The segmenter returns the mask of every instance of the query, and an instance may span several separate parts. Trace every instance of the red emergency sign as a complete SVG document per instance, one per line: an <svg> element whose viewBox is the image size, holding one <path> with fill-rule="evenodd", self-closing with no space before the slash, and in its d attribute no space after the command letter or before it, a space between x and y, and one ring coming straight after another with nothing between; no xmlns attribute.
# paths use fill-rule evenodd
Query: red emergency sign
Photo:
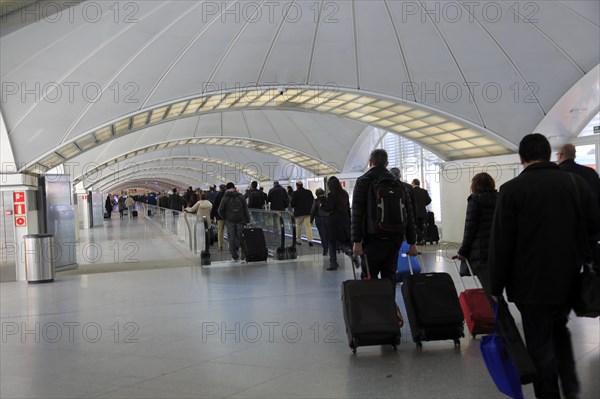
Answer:
<svg viewBox="0 0 600 399"><path fill-rule="evenodd" d="M14 214L17 215L25 215L26 213L26 209L25 204L21 203L16 203L18 204L14 204Z"/></svg>
<svg viewBox="0 0 600 399"><path fill-rule="evenodd" d="M26 217L24 216L16 216L15 219L15 226L19 227L23 227L26 226Z"/></svg>
<svg viewBox="0 0 600 399"><path fill-rule="evenodd" d="M16 203L21 203L25 202L25 193L23 192L13 192L13 202Z"/></svg>

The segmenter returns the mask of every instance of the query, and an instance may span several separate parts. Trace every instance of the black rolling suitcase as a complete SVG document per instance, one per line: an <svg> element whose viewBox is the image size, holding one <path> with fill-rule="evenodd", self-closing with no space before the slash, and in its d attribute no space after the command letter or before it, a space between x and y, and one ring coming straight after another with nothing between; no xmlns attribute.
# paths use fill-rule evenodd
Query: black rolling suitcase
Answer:
<svg viewBox="0 0 600 399"><path fill-rule="evenodd" d="M133 210L132 212L132 216L133 218L137 218L138 216L138 212L137 210Z"/></svg>
<svg viewBox="0 0 600 399"><path fill-rule="evenodd" d="M342 300L344 317L349 345L355 354L358 346L385 345L392 345L395 351L401 340L401 316L395 301L395 291L394 284L390 279L356 280L356 273L353 267L354 279L342 282Z"/></svg>
<svg viewBox="0 0 600 399"><path fill-rule="evenodd" d="M464 336L464 319L457 292L452 279L448 273L423 273L421 274L412 274L405 277L401 290L404 301L413 339L418 348L422 348L422 341L453 340L456 346L460 345L460 338ZM409 264L412 273L412 267L409 260Z"/></svg>
<svg viewBox="0 0 600 399"><path fill-rule="evenodd" d="M260 228L245 228L242 232L241 248L243 256L247 262L267 261L268 255L268 251L263 230Z"/></svg>
<svg viewBox="0 0 600 399"><path fill-rule="evenodd" d="M436 245L440 240L438 227L435 224L435 218L433 212L427 212L426 218L425 229L423 236L423 242L427 243L429 241L432 245L435 241Z"/></svg>

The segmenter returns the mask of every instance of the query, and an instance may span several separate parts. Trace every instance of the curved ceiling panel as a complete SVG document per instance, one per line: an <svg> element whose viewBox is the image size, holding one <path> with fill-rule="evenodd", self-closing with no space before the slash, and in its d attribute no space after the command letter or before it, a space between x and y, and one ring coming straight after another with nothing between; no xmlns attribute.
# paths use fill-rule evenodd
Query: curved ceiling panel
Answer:
<svg viewBox="0 0 600 399"><path fill-rule="evenodd" d="M456 140L437 130L435 124L391 108L404 105L431 114L431 120L441 116L479 134L510 152L523 134L531 132L563 94L596 65L600 58L600 9L597 1L449 2L371 0L306 2L182 2L141 0L121 3L95 2L100 17L92 21L81 11L87 2L73 5L73 18L39 19L33 24L26 20L1 38L0 78L3 84L2 108L16 162L30 166L42 157L55 156L62 161L117 136L154 124L188 115L212 113L245 106L229 93L245 93L251 108L293 108L337 115L398 133L418 141L446 159L468 158L503 152L483 150L486 144L466 143L476 148L456 148ZM305 90L327 91L324 87L333 87L338 95L350 94L393 102L387 110L395 121L355 107L348 99L337 106L308 107L301 101L265 102L262 86L287 87L298 84ZM244 114L235 114L219 126L243 137ZM19 25L20 13L9 15L11 28ZM298 139L293 131L283 133L283 141ZM335 133L336 141L348 141L342 132ZM49 158L46 166L56 166L55 159ZM216 126L216 119L206 119Z"/></svg>
<svg viewBox="0 0 600 399"><path fill-rule="evenodd" d="M356 92L296 87L279 92L272 87L208 95L180 100L130 115L82 135L44 156L35 164L29 165L29 170L47 170L101 144L121 137L131 141L140 141L138 134L133 139L131 133L150 128L159 135L154 139L164 136L171 140L178 136L188 137L194 128L197 136L203 136L202 122L208 121L215 130L215 116L209 113L220 112L220 122L221 136L239 136L244 134L258 138L269 129L251 132L242 109L254 108L258 110L268 107L284 110L307 111L307 113L262 111L265 120L285 146L309 157L314 154L310 163L319 159L323 165L326 156L329 164L341 166L332 169L298 164L307 169L323 174L335 173L344 165L352 143L364 129L366 123L403 135L423 145L446 159L454 159L506 154L514 149L514 145L498 136L466 121L417 104L375 95L367 95ZM356 122L350 124L351 132L338 125L345 119ZM307 116L308 112L323 113L322 117ZM193 139L193 143L200 143L203 139ZM167 128L159 125L170 123ZM269 151L269 147L258 150Z"/></svg>
<svg viewBox="0 0 600 399"><path fill-rule="evenodd" d="M118 186L123 187L130 186L130 182L142 179L154 182L155 180L157 182L161 179L168 179L173 182L175 187L195 187L208 186L208 183L197 178L193 173L186 171L158 171L134 172L129 174L119 179L105 181L100 184L93 187L94 190L106 191Z"/></svg>

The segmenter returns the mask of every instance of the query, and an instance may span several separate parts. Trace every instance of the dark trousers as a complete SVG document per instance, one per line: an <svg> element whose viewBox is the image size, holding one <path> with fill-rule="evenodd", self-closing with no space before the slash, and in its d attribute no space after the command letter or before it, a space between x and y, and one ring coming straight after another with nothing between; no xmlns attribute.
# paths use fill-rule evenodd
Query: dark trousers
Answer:
<svg viewBox="0 0 600 399"><path fill-rule="evenodd" d="M352 248L349 242L344 242L338 241L334 239L330 239L328 247L330 259L330 264L333 265L337 264L337 248L341 249L345 254L351 256L352 254Z"/></svg>
<svg viewBox="0 0 600 399"><path fill-rule="evenodd" d="M242 234L244 227L244 223L234 223L226 222L228 240L229 242L230 255L231 254L233 259L237 260L239 258L239 254L238 250L240 247L242 238Z"/></svg>
<svg viewBox="0 0 600 399"><path fill-rule="evenodd" d="M516 303L521 313L527 349L537 369L537 378L534 382L535 397L545 399L560 399L559 385L558 381L560 377L563 392L565 396L579 394L579 384L576 372L570 333L567 327L569 307L558 305L529 305Z"/></svg>
<svg viewBox="0 0 600 399"><path fill-rule="evenodd" d="M369 269L370 274L372 278L377 278L381 274L381 278L390 278L393 282L396 275L398 258L401 242L397 241L382 240L376 239L371 239L363 245L363 249Z"/></svg>
<svg viewBox="0 0 600 399"><path fill-rule="evenodd" d="M317 228L319 233L324 253L328 252L329 245L328 222L328 217L317 217L315 218L316 226Z"/></svg>
<svg viewBox="0 0 600 399"><path fill-rule="evenodd" d="M415 219L416 229L417 239L417 243L421 243L424 239L424 229L425 217L416 217Z"/></svg>

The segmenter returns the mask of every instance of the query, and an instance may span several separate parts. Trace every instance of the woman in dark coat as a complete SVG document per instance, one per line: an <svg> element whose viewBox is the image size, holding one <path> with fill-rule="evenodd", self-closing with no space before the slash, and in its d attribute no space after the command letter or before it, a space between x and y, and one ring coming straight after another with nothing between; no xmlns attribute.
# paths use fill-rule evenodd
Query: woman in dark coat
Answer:
<svg viewBox="0 0 600 399"><path fill-rule="evenodd" d="M468 203L467 207L463 241L456 257L461 260L468 259L474 272L479 278L487 293L488 281L488 249L494 212L498 193L495 189L495 181L488 173L479 173L473 177L471 184L471 195L467 198ZM461 275L468 275L468 269L461 267Z"/></svg>
<svg viewBox="0 0 600 399"><path fill-rule="evenodd" d="M316 222L316 226L319 232L323 250L323 256L328 256L329 240L329 236L328 232L329 226L329 215L327 198L325 197L325 193L322 188L318 188L315 193L317 198L313 202L310 217L310 223Z"/></svg>
<svg viewBox="0 0 600 399"><path fill-rule="evenodd" d="M111 198L108 194L105 203L105 208L107 215L108 213L108 219L109 217L110 219L113 208L113 203Z"/></svg>
<svg viewBox="0 0 600 399"><path fill-rule="evenodd" d="M326 270L337 270L339 266L337 259L337 247L341 248L345 254L351 257L356 266L359 259L352 254L350 227L350 212L349 195L342 187L338 179L334 176L329 178L327 183L329 191L327 198L328 209L330 214L328 223L329 243L330 267Z"/></svg>

